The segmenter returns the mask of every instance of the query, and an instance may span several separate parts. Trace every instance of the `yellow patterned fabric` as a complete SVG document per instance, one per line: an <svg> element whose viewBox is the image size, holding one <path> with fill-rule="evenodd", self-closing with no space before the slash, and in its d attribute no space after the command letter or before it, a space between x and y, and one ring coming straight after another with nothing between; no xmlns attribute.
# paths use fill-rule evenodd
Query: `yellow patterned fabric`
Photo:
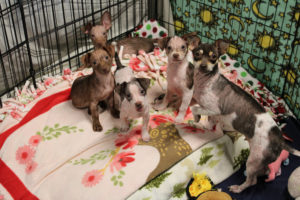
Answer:
<svg viewBox="0 0 300 200"><path fill-rule="evenodd" d="M227 53L233 58L241 62L242 66L253 76L263 83L274 93L283 97L297 117L300 118L300 109L299 86L300 64L299 59L300 51L299 47L300 41L299 27L300 7L300 1L274 0L267 1L259 0L253 0L249 1L243 0L179 0L172 1L172 5L176 34L181 34L197 30L202 42L212 42L217 39L225 39L231 42Z"/></svg>

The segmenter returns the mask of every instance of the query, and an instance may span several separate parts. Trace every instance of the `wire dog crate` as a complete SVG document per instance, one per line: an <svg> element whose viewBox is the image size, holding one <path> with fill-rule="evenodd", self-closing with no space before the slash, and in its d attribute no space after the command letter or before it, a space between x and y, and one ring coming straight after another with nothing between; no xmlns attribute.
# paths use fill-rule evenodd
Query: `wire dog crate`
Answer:
<svg viewBox="0 0 300 200"><path fill-rule="evenodd" d="M100 20L101 14L107 10L111 13L113 22L111 31L109 33L109 39L125 36L130 32L145 19L149 18L150 14L150 2L146 0L136 0L126 1L122 0L104 1L86 0L82 1L72 0L68 1L48 0L6 0L0 2L0 66L1 70L0 81L0 97L12 91L17 86L24 84L26 80L31 79L36 87L35 79L48 75L56 75L62 72L64 67L77 68L80 63L80 56L91 50L93 47L87 35L85 35L81 29L86 23L99 24Z"/></svg>
<svg viewBox="0 0 300 200"><path fill-rule="evenodd" d="M263 83L274 93L284 98L287 103L296 116L300 118L299 78L300 74L300 30L300 1L275 0L269 1L254 0L250 1L240 0L185 0L169 1L147 0L120 0L104 1L86 0L82 1L72 0L67 1L49 0L5 0L0 3L0 66L1 70L0 81L0 96L10 93L17 86L24 84L30 78L35 85L35 80L45 75L55 75L62 72L65 67L77 68L80 63L80 56L91 50L93 47L89 39L80 29L84 24L91 22L95 24L99 23L101 14L108 9L112 15L113 25L108 39L113 39L125 36L132 31L145 19L155 18L168 30L170 35L174 34L181 35L188 32L197 31L202 42L210 42L222 38L230 41L229 55L240 62L251 74ZM171 4L172 12L166 12Z"/></svg>

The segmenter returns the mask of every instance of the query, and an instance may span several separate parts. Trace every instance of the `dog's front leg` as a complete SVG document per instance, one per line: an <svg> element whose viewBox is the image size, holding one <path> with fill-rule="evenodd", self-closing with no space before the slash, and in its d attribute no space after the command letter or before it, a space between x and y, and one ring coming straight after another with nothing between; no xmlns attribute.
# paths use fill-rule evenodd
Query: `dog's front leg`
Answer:
<svg viewBox="0 0 300 200"><path fill-rule="evenodd" d="M148 130L148 125L150 117L150 115L148 111L143 115L143 120L142 133L142 137L143 141L148 141L150 140L150 136Z"/></svg>
<svg viewBox="0 0 300 200"><path fill-rule="evenodd" d="M89 108L91 112L92 118L93 130L97 132L101 132L103 129L103 128L99 120L98 106L98 102L92 102L89 107Z"/></svg>
<svg viewBox="0 0 300 200"><path fill-rule="evenodd" d="M214 126L218 120L217 119L218 112L214 111L207 110L202 108L197 104L198 105L191 106L191 110L194 118L194 121L198 123L199 121L201 127L209 130L213 129ZM207 115L207 117L200 121L201 115Z"/></svg>
<svg viewBox="0 0 300 200"><path fill-rule="evenodd" d="M189 90L187 91L189 92L184 92L183 95L181 104L179 110L179 112L176 118L175 117L175 122L178 123L183 122L184 120L185 115L189 105L190 105L191 100L193 95L193 89Z"/></svg>
<svg viewBox="0 0 300 200"><path fill-rule="evenodd" d="M121 132L127 132L129 129L130 128L129 125L128 116L127 118L128 114L128 113L123 110L121 110L120 115L121 122L120 129Z"/></svg>

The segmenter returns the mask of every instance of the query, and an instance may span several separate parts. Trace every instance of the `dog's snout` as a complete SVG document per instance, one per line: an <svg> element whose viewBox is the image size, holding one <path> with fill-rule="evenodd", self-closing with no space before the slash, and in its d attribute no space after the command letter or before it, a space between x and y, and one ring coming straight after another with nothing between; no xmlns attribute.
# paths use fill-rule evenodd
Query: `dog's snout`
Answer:
<svg viewBox="0 0 300 200"><path fill-rule="evenodd" d="M178 59L179 58L179 54L178 53L174 53L173 56L174 59Z"/></svg>
<svg viewBox="0 0 300 200"><path fill-rule="evenodd" d="M208 66L205 64L201 63L200 66L202 68L206 68Z"/></svg>
<svg viewBox="0 0 300 200"><path fill-rule="evenodd" d="M136 102L135 105L138 110L142 108L143 106L141 102Z"/></svg>

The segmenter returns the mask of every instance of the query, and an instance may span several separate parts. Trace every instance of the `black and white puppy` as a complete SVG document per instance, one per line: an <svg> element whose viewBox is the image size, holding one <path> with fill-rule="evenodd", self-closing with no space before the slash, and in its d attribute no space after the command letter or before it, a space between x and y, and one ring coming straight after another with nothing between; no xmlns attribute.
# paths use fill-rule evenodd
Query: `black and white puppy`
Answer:
<svg viewBox="0 0 300 200"><path fill-rule="evenodd" d="M284 141L280 130L272 118L258 102L249 94L236 85L225 78L219 71L218 66L219 56L225 53L229 45L222 40L218 40L215 44L201 44L193 50L194 62L195 69L194 76L194 91L193 98L198 105L191 108L195 118L199 115L216 116L221 120L224 125L224 129L229 130L235 130L244 134L249 142L250 148L250 153L246 165L246 170L247 176L246 180L243 184L230 186L230 192L239 193L250 186L256 184L257 180L257 176L265 174L268 168L268 164L276 160L280 153L284 149L295 155L300 156L300 152L288 146Z"/></svg>
<svg viewBox="0 0 300 200"><path fill-rule="evenodd" d="M175 122L179 123L183 121L187 110L190 104L192 98L193 92L193 78L194 68L193 64L189 62L188 57L189 50L187 42L183 38L176 36L170 38L165 38L159 42L164 43L160 46L166 48L166 53L168 57L167 78L167 92L163 98L162 102L156 101L159 99L156 99L153 108L157 110L162 110L168 107L174 100L178 100L179 113L175 120Z"/></svg>
<svg viewBox="0 0 300 200"><path fill-rule="evenodd" d="M148 125L150 117L149 112L149 106L148 101L146 96L147 90L150 84L150 79L144 78L135 78L132 69L129 67L123 66L120 61L117 51L115 51L115 59L117 67L114 74L116 86L115 91L115 103L116 109L120 110L120 116L121 122L120 131L125 132L129 130L130 125L129 119L140 118L138 117L143 117L142 134L142 138L145 142L150 140L150 136L148 132Z"/></svg>

